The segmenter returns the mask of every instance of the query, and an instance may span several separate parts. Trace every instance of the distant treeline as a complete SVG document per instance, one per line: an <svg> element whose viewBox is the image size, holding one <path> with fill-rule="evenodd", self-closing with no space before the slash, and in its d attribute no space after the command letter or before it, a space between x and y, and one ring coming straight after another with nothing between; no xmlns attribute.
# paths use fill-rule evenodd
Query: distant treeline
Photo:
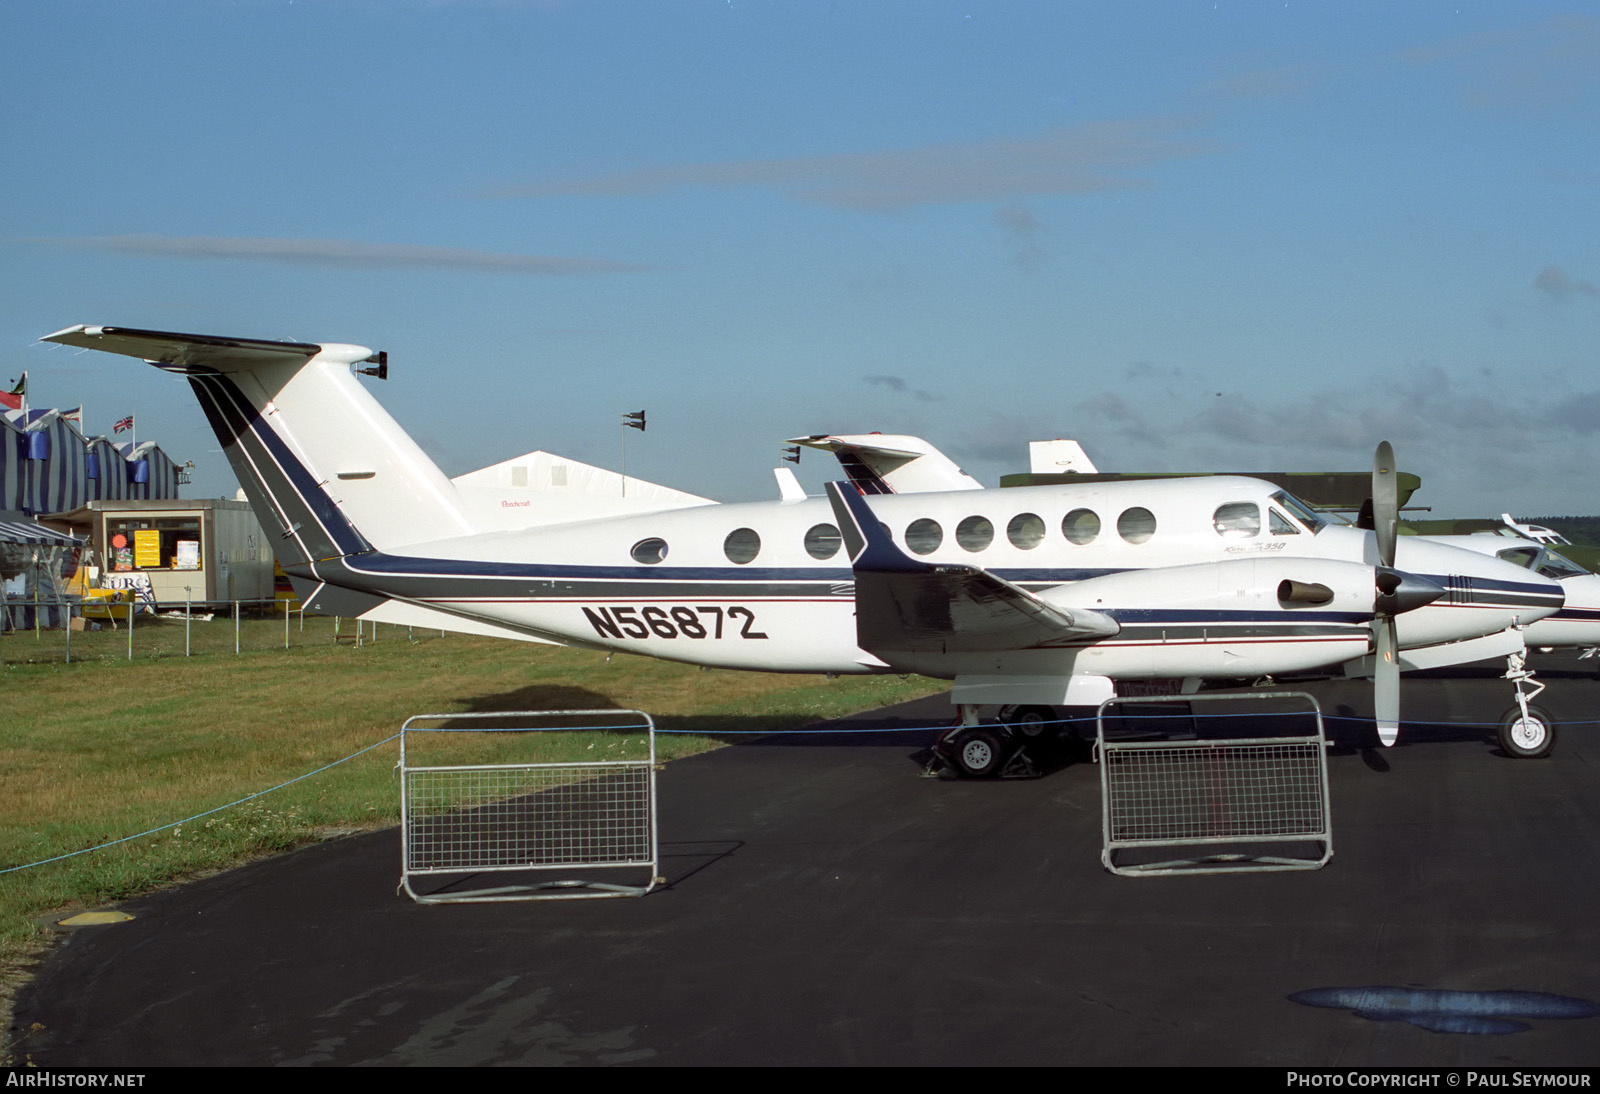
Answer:
<svg viewBox="0 0 1600 1094"><path fill-rule="evenodd" d="M1527 518L1517 518L1520 523L1540 525L1548 527L1562 534L1574 543L1600 547L1600 516L1539 516Z"/></svg>

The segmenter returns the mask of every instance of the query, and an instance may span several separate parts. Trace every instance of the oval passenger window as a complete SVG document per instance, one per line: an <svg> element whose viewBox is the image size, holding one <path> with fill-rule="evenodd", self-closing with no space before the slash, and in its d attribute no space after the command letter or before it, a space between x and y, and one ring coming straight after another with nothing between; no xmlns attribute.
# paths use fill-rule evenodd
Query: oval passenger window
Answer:
<svg viewBox="0 0 1600 1094"><path fill-rule="evenodd" d="M804 534L804 548L810 556L819 560L826 560L837 554L841 546L842 541L839 529L831 524L824 523L813 526Z"/></svg>
<svg viewBox="0 0 1600 1094"><path fill-rule="evenodd" d="M970 552L977 552L986 548L993 542L994 530L992 523L984 517L973 515L962 520L956 530L955 536L958 546Z"/></svg>
<svg viewBox="0 0 1600 1094"><path fill-rule="evenodd" d="M1090 543L1097 538L1101 527L1099 516L1090 509L1080 508L1068 513L1062 522L1062 530L1065 537L1074 544L1082 545Z"/></svg>
<svg viewBox="0 0 1600 1094"><path fill-rule="evenodd" d="M1024 513L1016 516L1007 524L1007 537L1014 547L1026 550L1034 548L1044 539L1045 525L1043 519L1032 513Z"/></svg>
<svg viewBox="0 0 1600 1094"><path fill-rule="evenodd" d="M725 539L723 547L725 555L730 561L739 564L747 564L757 556L760 550L760 537L754 530L749 528L739 528L729 533Z"/></svg>
<svg viewBox="0 0 1600 1094"><path fill-rule="evenodd" d="M647 538L636 543L631 550L631 557L637 562L650 565L658 564L666 557L669 545L661 538Z"/></svg>
<svg viewBox="0 0 1600 1094"><path fill-rule="evenodd" d="M1153 535L1156 528L1156 520L1152 512L1142 507L1134 507L1126 510L1119 516L1117 524L1118 533L1127 542L1137 544L1147 542Z"/></svg>
<svg viewBox="0 0 1600 1094"><path fill-rule="evenodd" d="M938 549L942 542L942 527L934 520L927 518L920 518L907 527L905 534L905 542L908 549L919 555L927 555Z"/></svg>

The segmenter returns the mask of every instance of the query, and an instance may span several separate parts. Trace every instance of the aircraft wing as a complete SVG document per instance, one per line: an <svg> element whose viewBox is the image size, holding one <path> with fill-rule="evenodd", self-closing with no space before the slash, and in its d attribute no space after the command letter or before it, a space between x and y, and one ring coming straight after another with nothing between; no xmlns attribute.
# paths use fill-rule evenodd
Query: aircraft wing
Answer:
<svg viewBox="0 0 1600 1094"><path fill-rule="evenodd" d="M854 570L858 643L865 650L964 652L1021 649L1116 635L1120 629L1114 618L1088 609L1067 609L1047 604L1033 594L981 568L975 566L924 563L909 557L896 546L863 497L850 483L828 483L827 492Z"/></svg>

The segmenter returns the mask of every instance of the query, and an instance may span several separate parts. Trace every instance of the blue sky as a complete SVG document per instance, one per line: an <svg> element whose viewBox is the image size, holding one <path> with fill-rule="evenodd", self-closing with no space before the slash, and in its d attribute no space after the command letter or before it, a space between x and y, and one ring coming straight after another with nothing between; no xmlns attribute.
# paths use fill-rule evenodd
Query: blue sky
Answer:
<svg viewBox="0 0 1600 1094"><path fill-rule="evenodd" d="M926 435L984 482L1026 467L1026 440L1076 436L1104 470L1363 470L1388 438L1438 516L1600 512L1600 12L1590 3L1120 3L383 0L62 2L1 7L0 381L29 370L33 406L86 404L90 433L136 412L140 435L197 464L195 494L232 494L232 477L182 383L123 359L34 344L38 336L75 322L366 345L390 351L392 377L376 394L451 475L538 447L615 468L622 412L649 408L650 431L628 436L629 472L726 501L769 497L781 439L803 433L882 430ZM830 458L808 453L798 472L812 491L835 472Z"/></svg>

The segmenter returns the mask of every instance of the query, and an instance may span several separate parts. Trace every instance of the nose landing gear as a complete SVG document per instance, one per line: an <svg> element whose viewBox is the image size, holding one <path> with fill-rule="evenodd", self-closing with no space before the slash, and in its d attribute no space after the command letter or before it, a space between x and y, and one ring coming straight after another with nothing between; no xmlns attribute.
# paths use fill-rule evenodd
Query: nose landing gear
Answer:
<svg viewBox="0 0 1600 1094"><path fill-rule="evenodd" d="M1512 680L1516 688L1516 703L1500 719L1497 732L1498 742L1507 755L1516 758L1541 758L1549 755L1555 744L1555 725L1547 711L1531 703L1547 686L1533 679L1533 672L1527 669L1525 654L1518 653L1507 656L1508 668L1503 678Z"/></svg>

